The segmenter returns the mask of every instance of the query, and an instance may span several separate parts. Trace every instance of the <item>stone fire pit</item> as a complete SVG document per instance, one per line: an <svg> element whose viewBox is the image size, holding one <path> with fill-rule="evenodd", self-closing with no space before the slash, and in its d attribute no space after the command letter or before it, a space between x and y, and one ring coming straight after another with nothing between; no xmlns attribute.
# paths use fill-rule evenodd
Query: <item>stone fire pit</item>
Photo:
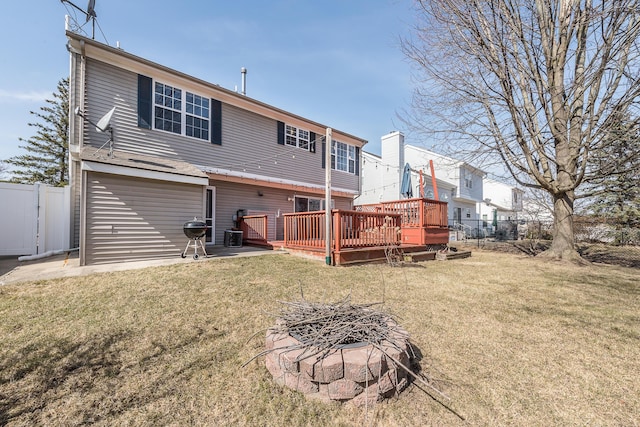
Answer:
<svg viewBox="0 0 640 427"><path fill-rule="evenodd" d="M266 367L277 383L323 401L349 401L358 406L374 403L401 392L408 384L407 377L412 353L407 334L390 316L374 311L369 306L353 306L345 303L330 305L305 303L287 303L296 309L287 312L276 321L276 325L268 330L266 336Z"/></svg>

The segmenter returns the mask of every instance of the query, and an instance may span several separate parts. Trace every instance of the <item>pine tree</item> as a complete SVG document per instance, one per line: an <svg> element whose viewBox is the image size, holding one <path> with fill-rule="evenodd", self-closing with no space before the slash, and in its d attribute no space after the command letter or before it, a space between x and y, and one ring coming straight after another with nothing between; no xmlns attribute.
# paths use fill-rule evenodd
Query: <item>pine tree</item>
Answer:
<svg viewBox="0 0 640 427"><path fill-rule="evenodd" d="M619 125L614 128L607 139L593 157L593 166L604 172L601 180L594 182L599 188L599 193L591 207L595 214L615 225L618 231L616 239L619 243L623 243L625 234L630 230L640 228L640 131L637 121L627 120L621 120Z"/></svg>
<svg viewBox="0 0 640 427"><path fill-rule="evenodd" d="M36 134L28 139L19 138L19 141L26 144L19 146L28 152L8 159L4 162L15 167L11 172L13 176L10 181L20 183L43 183L55 186L63 186L68 184L68 133L69 121L68 117L69 111L69 81L67 77L58 81L57 90L53 95L54 99L46 99L47 105L40 107L40 111L30 113L37 117L39 121L28 124L36 129Z"/></svg>
<svg viewBox="0 0 640 427"><path fill-rule="evenodd" d="M0 180L1 182L4 178L5 174L6 173L8 168L7 167L4 163L4 162L0 160Z"/></svg>

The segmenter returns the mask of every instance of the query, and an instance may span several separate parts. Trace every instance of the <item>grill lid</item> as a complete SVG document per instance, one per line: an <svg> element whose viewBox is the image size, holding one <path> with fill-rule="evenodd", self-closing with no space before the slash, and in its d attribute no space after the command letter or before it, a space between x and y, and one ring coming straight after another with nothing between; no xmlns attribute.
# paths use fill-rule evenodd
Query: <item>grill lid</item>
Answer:
<svg viewBox="0 0 640 427"><path fill-rule="evenodd" d="M185 235L189 238L195 238L202 237L206 233L207 227L206 222L197 220L195 217L194 220L188 221L183 224L183 231Z"/></svg>

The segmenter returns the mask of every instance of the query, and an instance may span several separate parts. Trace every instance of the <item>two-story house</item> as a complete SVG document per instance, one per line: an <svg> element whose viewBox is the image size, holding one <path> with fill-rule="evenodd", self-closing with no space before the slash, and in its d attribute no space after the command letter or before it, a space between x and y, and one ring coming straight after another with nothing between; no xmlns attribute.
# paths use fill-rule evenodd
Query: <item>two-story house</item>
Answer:
<svg viewBox="0 0 640 427"><path fill-rule="evenodd" d="M511 185L489 178L485 178L483 182L483 190L485 197L483 202L478 203L478 211L482 220L482 228L485 232L485 235L495 235L502 223L503 229L508 231L508 237L513 238L517 238L517 232L513 231L517 229L517 220L520 219L519 215L523 210L523 205L524 191Z"/></svg>
<svg viewBox="0 0 640 427"><path fill-rule="evenodd" d="M268 214L270 239L281 239L284 213L322 209L325 189L325 167L331 167L332 203L336 208L351 209L354 197L360 192L360 151L366 140L335 129L331 146L331 165L325 165L326 126L126 52L67 31L70 60L70 110L71 241L80 247L80 265L179 256L187 243L181 225L195 217L206 220L210 227L206 239L209 244L222 244L225 230L236 225L237 215Z"/></svg>
<svg viewBox="0 0 640 427"><path fill-rule="evenodd" d="M477 224L478 214L476 207L483 199L483 180L485 172L467 163L421 148L404 143L404 134L396 131L381 137L381 157L365 152L363 155L361 195L356 199L356 204L368 204L407 198L402 192L402 185L405 165L409 165L412 197L418 197L422 194L427 198L433 199L437 190L438 200L448 202L448 216L450 226L467 226L467 224ZM430 163L433 163L434 177L432 176Z"/></svg>

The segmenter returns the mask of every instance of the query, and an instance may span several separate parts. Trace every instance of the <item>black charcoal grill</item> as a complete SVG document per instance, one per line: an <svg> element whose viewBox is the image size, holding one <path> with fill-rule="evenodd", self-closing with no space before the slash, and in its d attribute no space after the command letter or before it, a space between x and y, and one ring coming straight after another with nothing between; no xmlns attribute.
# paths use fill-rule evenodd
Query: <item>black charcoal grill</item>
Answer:
<svg viewBox="0 0 640 427"><path fill-rule="evenodd" d="M194 248L194 253L193 258L197 260L199 258L198 249L201 248L205 258L207 255L204 244L201 239L206 234L207 228L206 222L197 220L194 216L194 219L183 224L183 231L185 235L189 240L181 256L182 258L186 258L189 248Z"/></svg>

